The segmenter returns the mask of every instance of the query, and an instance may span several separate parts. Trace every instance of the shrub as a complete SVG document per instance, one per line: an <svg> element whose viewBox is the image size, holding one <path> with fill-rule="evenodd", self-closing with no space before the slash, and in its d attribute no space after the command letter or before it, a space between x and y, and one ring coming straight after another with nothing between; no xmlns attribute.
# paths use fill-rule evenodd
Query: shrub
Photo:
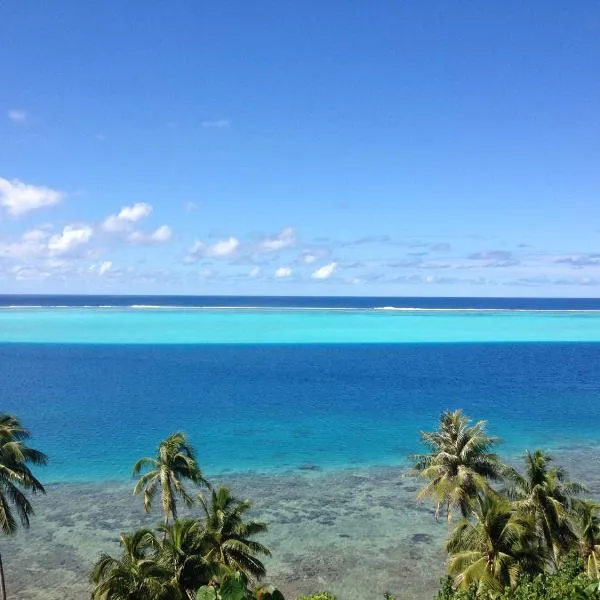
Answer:
<svg viewBox="0 0 600 600"><path fill-rule="evenodd" d="M473 587L467 590L458 590L454 589L454 578L448 575L440 581L441 588L435 598L435 600L479 600L477 597L476 591Z"/></svg>
<svg viewBox="0 0 600 600"><path fill-rule="evenodd" d="M577 553L573 553L566 557L558 570L554 573L543 573L531 578L523 578L515 589L506 589L496 600L600 600L599 585L582 572L583 568L582 562ZM441 587L434 600L489 600L489 594L478 595L475 588L468 590L454 590L452 577L449 576L441 580Z"/></svg>

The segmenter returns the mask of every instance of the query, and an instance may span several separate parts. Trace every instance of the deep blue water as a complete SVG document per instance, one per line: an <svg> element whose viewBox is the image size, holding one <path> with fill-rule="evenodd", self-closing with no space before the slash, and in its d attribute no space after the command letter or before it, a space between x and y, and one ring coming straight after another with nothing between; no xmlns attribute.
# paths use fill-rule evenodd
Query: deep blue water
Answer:
<svg viewBox="0 0 600 600"><path fill-rule="evenodd" d="M105 306L126 307L134 305L176 306L183 307L243 307L247 306L281 308L293 307L358 308L366 309L387 306L403 308L450 309L549 310L600 310L600 299L588 298L477 298L409 297L354 297L300 296L296 297L284 296L178 296L86 295L0 295L0 306L41 306L45 307L62 306L76 307L91 306Z"/></svg>
<svg viewBox="0 0 600 600"><path fill-rule="evenodd" d="M433 427L441 409L462 407L469 415L490 420L490 430L504 438L503 450L511 454L534 446L557 447L598 442L598 417L600 413L600 343L506 343L432 344L176 345L120 345L0 344L0 408L18 414L35 435L35 445L50 455L51 463L45 472L45 480L96 480L128 477L131 464L142 455L150 453L162 437L177 429L186 430L197 448L200 462L207 472L287 470L312 465L325 468L399 463L418 448L418 430Z"/></svg>

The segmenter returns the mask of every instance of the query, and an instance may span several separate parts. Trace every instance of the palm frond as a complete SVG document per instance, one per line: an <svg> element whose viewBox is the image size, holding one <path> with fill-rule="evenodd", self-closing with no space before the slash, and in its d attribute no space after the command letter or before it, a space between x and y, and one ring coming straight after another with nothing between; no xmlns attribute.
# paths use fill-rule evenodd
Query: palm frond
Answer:
<svg viewBox="0 0 600 600"><path fill-rule="evenodd" d="M26 494L45 493L44 486L34 475L28 465L42 466L47 464L47 458L45 454L28 446L26 442L30 437L29 431L23 427L18 419L12 415L0 414L0 527L6 535L12 535L17 530L17 521L12 513L13 507L23 527L29 527L30 517L34 514L32 506Z"/></svg>

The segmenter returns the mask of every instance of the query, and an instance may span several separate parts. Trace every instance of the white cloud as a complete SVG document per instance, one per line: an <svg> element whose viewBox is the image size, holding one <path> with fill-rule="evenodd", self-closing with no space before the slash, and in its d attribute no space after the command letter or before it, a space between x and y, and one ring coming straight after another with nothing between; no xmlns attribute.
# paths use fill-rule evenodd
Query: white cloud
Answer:
<svg viewBox="0 0 600 600"><path fill-rule="evenodd" d="M28 116L26 111L21 109L12 109L7 112L8 118L12 121L16 123L21 123L26 121Z"/></svg>
<svg viewBox="0 0 600 600"><path fill-rule="evenodd" d="M311 278L321 280L328 279L332 275L335 270L337 266L337 262L332 262L317 269L311 274Z"/></svg>
<svg viewBox="0 0 600 600"><path fill-rule="evenodd" d="M170 227L166 225L162 225L154 231L150 233L147 233L139 231L133 231L128 234L127 241L133 244L143 244L164 243L169 241L172 236L172 231Z"/></svg>
<svg viewBox="0 0 600 600"><path fill-rule="evenodd" d="M26 261L33 258L41 257L47 254L47 241L50 235L50 229L41 227L36 229L30 230L23 233L18 241L8 244L4 243L0 243L0 257L9 258L21 261Z"/></svg>
<svg viewBox="0 0 600 600"><path fill-rule="evenodd" d="M172 231L170 227L166 225L162 225L150 234L150 239L154 242L160 243L169 241L172 236Z"/></svg>
<svg viewBox="0 0 600 600"><path fill-rule="evenodd" d="M249 277L251 278L255 278L259 276L261 271L259 267L257 266L255 266L251 268L248 274Z"/></svg>
<svg viewBox="0 0 600 600"><path fill-rule="evenodd" d="M234 237L229 237L229 238L217 241L213 244L206 247L204 251L204 256L209 257L225 257L231 255L238 248L240 243L238 239Z"/></svg>
<svg viewBox="0 0 600 600"><path fill-rule="evenodd" d="M58 204L64 197L64 193L47 187L31 185L22 182L16 179L10 181L0 177L0 205L7 209L10 214L17 216L42 207Z"/></svg>
<svg viewBox="0 0 600 600"><path fill-rule="evenodd" d="M41 265L52 270L65 269L74 251L90 241L93 235L93 229L87 225L67 225L58 233L53 234L51 226L44 226L24 232L17 241L10 243L0 243L0 257L24 263L28 266L34 266L34 262L39 262L38 267ZM67 261L62 257L68 257Z"/></svg>
<svg viewBox="0 0 600 600"><path fill-rule="evenodd" d="M280 278L284 278L289 277L293 274L291 273L293 272L291 268L286 266L283 266L278 268L275 272L275 277Z"/></svg>
<svg viewBox="0 0 600 600"><path fill-rule="evenodd" d="M113 214L108 216L103 223L102 228L106 231L112 233L122 232L130 229L132 224L148 216L152 211L152 205L143 202L139 202L129 206L124 206L118 214Z"/></svg>
<svg viewBox="0 0 600 600"><path fill-rule="evenodd" d="M122 208L118 215L120 219L132 222L138 221L146 217L150 214L152 210L152 206L146 203L140 202L142 203L136 203L131 206L126 206Z"/></svg>
<svg viewBox="0 0 600 600"><path fill-rule="evenodd" d="M210 129L222 129L229 128L231 124L229 119L217 119L215 120L206 120L202 122L202 127Z"/></svg>
<svg viewBox="0 0 600 600"><path fill-rule="evenodd" d="M304 252L300 258L301 262L305 264L310 264L314 263L317 259L318 257L314 254L308 252Z"/></svg>
<svg viewBox="0 0 600 600"><path fill-rule="evenodd" d="M184 263L192 263L196 262L201 258L225 258L233 255L240 245L238 238L230 237L220 240L219 240L212 244L206 245L202 242L198 240L191 247L184 259Z"/></svg>
<svg viewBox="0 0 600 600"><path fill-rule="evenodd" d="M105 232L110 233L123 235L125 240L132 244L146 244L163 243L169 241L172 236L172 231L170 227L166 225L162 225L152 232L139 231L134 229L134 224L148 217L154 208L149 204L144 202L140 202L127 206L123 206L118 213L109 215L103 222L101 227Z"/></svg>
<svg viewBox="0 0 600 600"><path fill-rule="evenodd" d="M274 237L266 238L260 242L257 248L257 251L262 253L275 252L288 248L294 245L296 241L296 237L293 228L287 227L282 230Z"/></svg>
<svg viewBox="0 0 600 600"><path fill-rule="evenodd" d="M62 233L51 236L47 243L47 247L50 253L54 255L59 255L69 253L79 246L90 241L93 234L91 227L84 225L78 226L68 225L63 228Z"/></svg>
<svg viewBox="0 0 600 600"><path fill-rule="evenodd" d="M113 233L120 232L128 228L130 225L124 221L120 220L117 215L111 215L106 218L102 224L102 229L107 232Z"/></svg>
<svg viewBox="0 0 600 600"><path fill-rule="evenodd" d="M100 265L98 273L101 276L108 272L112 267L113 263L110 261L105 261Z"/></svg>

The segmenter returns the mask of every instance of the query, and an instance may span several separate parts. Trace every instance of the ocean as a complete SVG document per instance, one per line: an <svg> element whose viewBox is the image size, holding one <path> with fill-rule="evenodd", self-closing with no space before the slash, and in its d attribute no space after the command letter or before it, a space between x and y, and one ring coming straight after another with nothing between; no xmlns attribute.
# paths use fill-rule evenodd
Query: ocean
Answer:
<svg viewBox="0 0 600 600"><path fill-rule="evenodd" d="M368 573L354 573L350 558L361 549L360 533L380 523L381 538L371 550L380 588L414 586L414 598L430 598L435 585L429 567L439 561L436 532L422 522L429 508L414 503L415 484L403 477L411 454L419 451L419 430L433 428L441 410L460 408L475 419L488 419L490 432L503 439L498 450L514 462L525 449L543 447L577 465L583 455L590 462L599 457L597 428L600 394L600 299L338 298L5 296L0 297L0 410L17 414L33 432L35 445L50 456L50 464L39 474L53 492L37 502L41 514L35 523L46 536L40 548L48 548L48 569L62 572L46 599L84 597L64 593L64 569L79 582L92 559L88 556L112 543L122 523L135 523L138 508L130 498L132 462L152 452L160 439L176 430L186 431L196 448L200 464L210 478L231 481L258 494L258 508L272 517L272 543L282 551L269 570L294 594L320 582L347 599L360 600L374 584ZM304 535L297 524L314 522L319 510L328 512L327 524L309 534L302 549L287 547L280 537ZM99 504L117 503L123 493L123 520L105 515L100 526L106 537L97 536ZM41 598L45 590L16 574L16 598ZM315 544L340 555L343 565L314 564ZM32 560L25 543L13 556L13 570ZM427 570L418 577L397 573L399 560L410 570L418 563ZM429 535L431 543L414 559L415 542ZM350 587L357 576L364 578L364 593ZM392 543L388 529L392 523L403 531ZM389 549L395 542L402 559L389 559ZM75 543L65 542L65 527L74 529ZM53 544L59 539L63 552L59 566ZM328 494L327 507L318 502L318 493ZM353 513L346 500L350 494L357 504Z"/></svg>

